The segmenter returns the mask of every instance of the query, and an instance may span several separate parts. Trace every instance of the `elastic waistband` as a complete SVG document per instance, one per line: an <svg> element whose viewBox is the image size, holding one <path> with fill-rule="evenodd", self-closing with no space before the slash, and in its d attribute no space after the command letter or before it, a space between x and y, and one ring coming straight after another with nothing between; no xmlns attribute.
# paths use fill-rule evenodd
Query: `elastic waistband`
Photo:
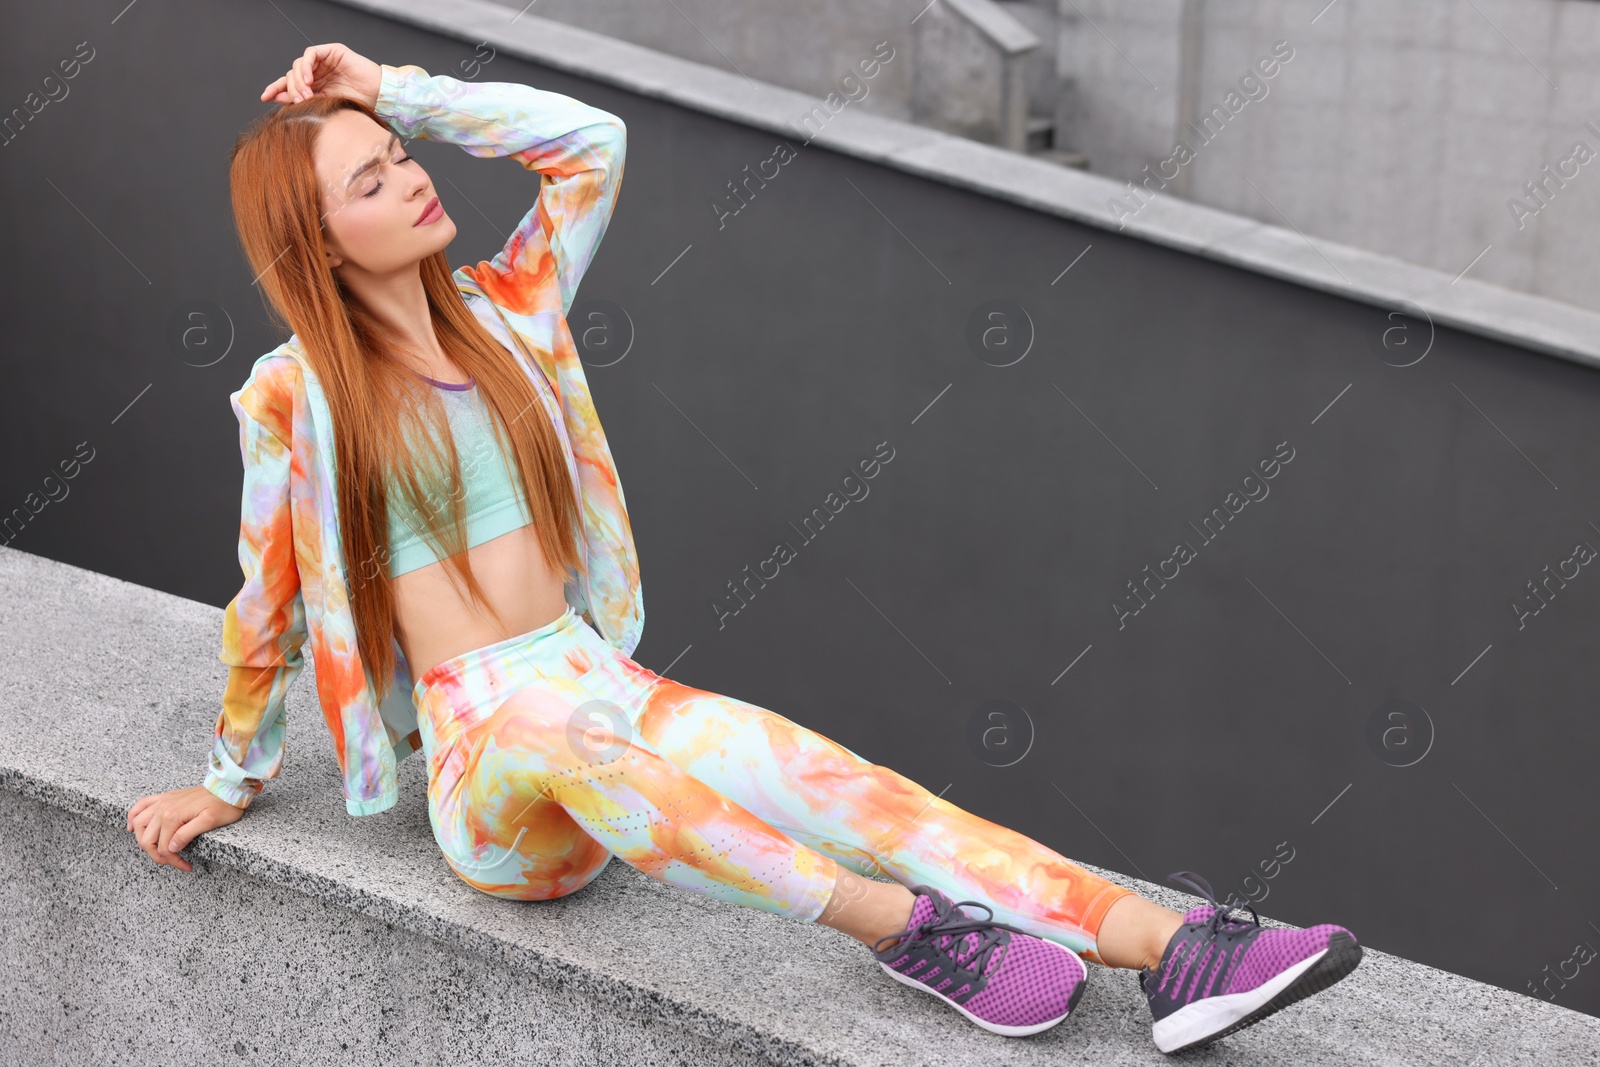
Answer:
<svg viewBox="0 0 1600 1067"><path fill-rule="evenodd" d="M425 690L445 677L466 675L487 662L503 656L509 651L565 629L581 624L581 618L569 604L565 612L550 622L530 631L467 652L443 661L430 668L417 680L413 690L413 705L420 705Z"/></svg>

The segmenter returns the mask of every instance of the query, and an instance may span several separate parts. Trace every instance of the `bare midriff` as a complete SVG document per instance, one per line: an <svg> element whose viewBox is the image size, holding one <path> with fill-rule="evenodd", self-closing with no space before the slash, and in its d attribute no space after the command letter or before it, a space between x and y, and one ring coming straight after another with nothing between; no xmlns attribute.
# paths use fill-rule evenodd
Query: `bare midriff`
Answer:
<svg viewBox="0 0 1600 1067"><path fill-rule="evenodd" d="M395 577L397 637L414 681L448 658L531 631L556 619L567 610L563 577L548 565L531 523L468 549L467 558L487 601L505 622L503 628L471 600L442 560Z"/></svg>

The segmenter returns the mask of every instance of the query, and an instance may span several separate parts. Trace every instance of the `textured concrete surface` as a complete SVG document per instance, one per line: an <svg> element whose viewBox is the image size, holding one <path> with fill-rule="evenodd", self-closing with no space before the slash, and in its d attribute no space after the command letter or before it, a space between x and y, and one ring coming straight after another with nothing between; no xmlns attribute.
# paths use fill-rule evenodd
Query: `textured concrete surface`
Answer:
<svg viewBox="0 0 1600 1067"><path fill-rule="evenodd" d="M325 1063L411 1062L907 1064L1167 1063L1150 1042L1147 1013L1132 973L1092 967L1088 991L1069 1022L1029 1039L1004 1039L976 1029L950 1009L885 977L858 943L832 930L693 896L613 862L592 885L562 901L501 902L472 890L446 869L427 826L424 764L402 764L402 803L385 814L356 820L344 814L330 740L314 703L314 680L299 680L290 695L286 768L240 822L202 835L187 851L194 874L152 865L125 829L125 812L138 796L199 783L226 671L216 656L221 610L11 549L0 549L0 829L0 903L5 915L0 1063L76 1062L115 1054L120 1062L279 1062ZM1600 1020L1371 950L1361 968L1337 987L1186 1059L1207 1064L1479 1064L1600 1062ZM1173 907L1188 907L1194 898L1111 872L1103 873Z"/></svg>
<svg viewBox="0 0 1600 1067"><path fill-rule="evenodd" d="M1062 166L955 135L846 106L809 143L1039 210L1390 310L1420 309L1415 316L1592 366L1600 366L1600 312L1461 276L1471 252L1452 270L1440 270L1319 237L1313 244L1290 224L1276 225L1168 196L1158 197L1121 225L1107 206L1128 193L1124 182ZM516 14L489 0L337 0L345 6L372 12L468 43L486 42L507 53L794 139L793 121L816 105L818 98L531 14Z"/></svg>
<svg viewBox="0 0 1600 1067"><path fill-rule="evenodd" d="M0 904L7 922L0 963L8 977L0 1012L0 1062L22 1064L109 1062L414 1064L432 1062L583 1065L693 1062L711 1067L740 1067L769 1061L642 1012L620 1012L609 1002L541 969L508 963L493 947L421 937L404 922L387 922L214 861L201 861L193 878L131 859L126 830L0 789L0 825L9 844L0 863Z"/></svg>

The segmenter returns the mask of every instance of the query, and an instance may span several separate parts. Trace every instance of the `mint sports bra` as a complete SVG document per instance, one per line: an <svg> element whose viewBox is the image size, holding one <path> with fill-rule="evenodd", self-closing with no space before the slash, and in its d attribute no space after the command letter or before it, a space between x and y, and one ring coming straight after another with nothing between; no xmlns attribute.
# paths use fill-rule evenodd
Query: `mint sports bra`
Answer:
<svg viewBox="0 0 1600 1067"><path fill-rule="evenodd" d="M465 494L466 544L470 548L533 522L522 487L492 431L490 412L473 381L463 384L446 383L421 375L439 391L459 456ZM390 577L396 577L441 559L424 537L425 527L392 477L387 483ZM428 491L427 499L442 519L448 519L449 504L442 478L431 485L424 476L421 482Z"/></svg>

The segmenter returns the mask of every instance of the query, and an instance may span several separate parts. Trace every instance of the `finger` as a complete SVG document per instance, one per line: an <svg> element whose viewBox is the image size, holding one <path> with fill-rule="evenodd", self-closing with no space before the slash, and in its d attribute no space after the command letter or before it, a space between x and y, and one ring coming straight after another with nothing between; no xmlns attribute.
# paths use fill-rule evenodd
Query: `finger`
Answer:
<svg viewBox="0 0 1600 1067"><path fill-rule="evenodd" d="M161 842L163 851L168 858L168 862L173 866L185 870L190 870L190 866L187 862L179 853L181 848L185 846L192 835L182 837L186 823L173 827Z"/></svg>
<svg viewBox="0 0 1600 1067"><path fill-rule="evenodd" d="M162 862L156 851L153 843L148 841L141 837L138 842L141 848L149 857L154 863L159 864Z"/></svg>
<svg viewBox="0 0 1600 1067"><path fill-rule="evenodd" d="M158 865L166 862L159 840L162 828L162 818L158 816L149 821L138 837L141 846Z"/></svg>
<svg viewBox="0 0 1600 1067"><path fill-rule="evenodd" d="M291 63L290 72L291 80L296 93L295 100L299 101L307 99L312 95L307 79L306 58L303 54Z"/></svg>
<svg viewBox="0 0 1600 1067"><path fill-rule="evenodd" d="M299 101L303 98L303 86L298 71L292 66L286 75L287 90L289 94L291 103Z"/></svg>
<svg viewBox="0 0 1600 1067"><path fill-rule="evenodd" d="M319 49L323 46L311 46L306 51L294 64L300 76L307 97L314 96L316 92L317 62Z"/></svg>
<svg viewBox="0 0 1600 1067"><path fill-rule="evenodd" d="M142 848L154 857L156 843L160 828L158 819L150 818L138 830L136 838Z"/></svg>
<svg viewBox="0 0 1600 1067"><path fill-rule="evenodd" d="M319 58L326 46L320 45L308 48L302 58L303 70L303 77L308 91L314 94L316 90Z"/></svg>
<svg viewBox="0 0 1600 1067"><path fill-rule="evenodd" d="M176 831L181 824L181 819L176 817L166 821L157 837L158 849L165 854L172 853L171 841Z"/></svg>
<svg viewBox="0 0 1600 1067"><path fill-rule="evenodd" d="M309 47L304 56L305 61L304 78L309 92L315 94L318 86L324 82L336 72L339 66L343 46L337 43L325 43Z"/></svg>
<svg viewBox="0 0 1600 1067"><path fill-rule="evenodd" d="M195 837L216 825L214 817L208 809L203 809L197 814L174 828L166 844L167 852L177 853L189 845Z"/></svg>
<svg viewBox="0 0 1600 1067"><path fill-rule="evenodd" d="M280 94L285 90L287 83L287 78L281 76L266 86L261 95L262 101L267 101Z"/></svg>
<svg viewBox="0 0 1600 1067"><path fill-rule="evenodd" d="M167 845L177 822L177 818L169 813L157 826L157 830L152 843L154 857L158 863L178 867L182 858L174 857Z"/></svg>

